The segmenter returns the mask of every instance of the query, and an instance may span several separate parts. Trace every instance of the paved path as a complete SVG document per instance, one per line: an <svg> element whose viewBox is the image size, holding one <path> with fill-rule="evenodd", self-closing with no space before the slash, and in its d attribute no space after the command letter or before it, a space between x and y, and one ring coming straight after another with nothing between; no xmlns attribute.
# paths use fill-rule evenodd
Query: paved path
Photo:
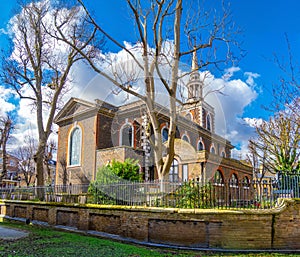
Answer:
<svg viewBox="0 0 300 257"><path fill-rule="evenodd" d="M19 239L23 237L25 237L29 234L26 232L24 232L19 230L8 228L1 226L0 227L0 239L8 240L12 240Z"/></svg>

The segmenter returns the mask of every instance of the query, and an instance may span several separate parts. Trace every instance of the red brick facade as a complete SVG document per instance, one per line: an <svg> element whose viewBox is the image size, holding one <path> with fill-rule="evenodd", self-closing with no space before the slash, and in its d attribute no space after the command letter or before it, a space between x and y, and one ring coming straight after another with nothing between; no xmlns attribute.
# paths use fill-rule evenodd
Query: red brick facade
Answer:
<svg viewBox="0 0 300 257"><path fill-rule="evenodd" d="M58 141L58 148L56 184L79 184L88 183L95 178L97 170L102 166L105 165L113 159L123 161L127 158L133 158L138 160L143 171L148 162L145 158L145 149L143 148L145 136L145 128L143 124L144 104L140 101L117 107L104 102L100 102L92 103L79 99L72 98L65 106L61 112L56 116L56 122L59 126ZM206 121L203 121L204 126L199 125L198 123L185 117L186 113L190 106L186 106L179 114L175 145L175 158L178 163L178 180L183 179L183 164L187 174L188 179L211 180L218 169L222 175L225 182L229 180L234 172L239 180L243 180L246 175L249 180L252 176L252 169L238 161L231 159L231 153L232 145L228 141L214 133L214 123L213 118L211 121L211 132L206 127ZM75 165L70 165L70 158L72 158L71 147L71 139L72 131L77 127L81 132L79 162ZM160 116L161 128L168 127L168 117L162 112ZM199 109L196 105L194 112L191 111L192 117L201 115ZM60 159L65 159L67 164L65 171L60 163ZM149 175L151 179L156 179L158 175L154 173ZM127 144L131 145L123 145L125 136L129 137ZM200 140L203 145L203 150L198 149L198 144ZM185 135L189 142L182 140ZM202 110L202 117L206 115Z"/></svg>
<svg viewBox="0 0 300 257"><path fill-rule="evenodd" d="M113 159L122 161L130 157L138 160L146 179L156 179L157 175L154 170L153 153L149 144L149 138L152 134L149 128L150 124L145 105L142 100L117 107L105 102L98 100L93 103L79 99L71 98L54 120L60 126L58 138L59 143L58 152L58 162L56 183L86 183L94 179L98 168L105 165ZM203 83L197 68L196 55L193 55L192 71L187 85L188 99L178 110L175 146L175 159L171 170L176 170L175 176L171 173L170 180L183 180L194 179L207 181L213 179L217 171L225 182L232 178L233 174L237 180L252 179L252 168L237 161L231 159L231 151L233 147L230 142L215 133L215 112L213 107L203 99ZM161 129L168 128L169 116L169 110L157 103L155 106ZM59 165L60 160L65 158L67 164L66 168Z"/></svg>

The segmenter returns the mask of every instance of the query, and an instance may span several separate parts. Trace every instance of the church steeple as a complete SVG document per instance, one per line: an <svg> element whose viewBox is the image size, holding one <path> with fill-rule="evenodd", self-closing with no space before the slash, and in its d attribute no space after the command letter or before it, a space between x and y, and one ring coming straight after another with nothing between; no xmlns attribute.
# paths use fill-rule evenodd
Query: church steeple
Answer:
<svg viewBox="0 0 300 257"><path fill-rule="evenodd" d="M187 100L180 109L181 115L187 119L189 119L198 124L209 131L214 133L215 129L215 112L213 107L204 100L203 95L203 86L204 84L200 77L199 67L197 57L197 52L195 47L192 56L191 71L189 75L189 80L186 85L188 92L188 96Z"/></svg>
<svg viewBox="0 0 300 257"><path fill-rule="evenodd" d="M203 85L200 79L200 75L199 70L197 54L196 48L194 48L192 60L192 69L190 74L189 81L186 86L187 86L188 92L188 97L187 102L196 102L203 99Z"/></svg>
<svg viewBox="0 0 300 257"><path fill-rule="evenodd" d="M194 46L194 48L192 60L192 71L198 71L199 68L198 63L197 52L195 48Z"/></svg>

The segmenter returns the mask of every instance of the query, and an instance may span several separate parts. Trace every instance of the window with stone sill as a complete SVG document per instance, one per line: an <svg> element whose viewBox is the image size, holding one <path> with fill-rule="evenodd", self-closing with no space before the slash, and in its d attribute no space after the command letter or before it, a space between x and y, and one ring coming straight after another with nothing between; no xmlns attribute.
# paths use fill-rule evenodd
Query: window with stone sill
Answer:
<svg viewBox="0 0 300 257"><path fill-rule="evenodd" d="M69 165L72 166L78 165L80 164L81 146L81 130L79 127L75 127L70 136L69 147Z"/></svg>

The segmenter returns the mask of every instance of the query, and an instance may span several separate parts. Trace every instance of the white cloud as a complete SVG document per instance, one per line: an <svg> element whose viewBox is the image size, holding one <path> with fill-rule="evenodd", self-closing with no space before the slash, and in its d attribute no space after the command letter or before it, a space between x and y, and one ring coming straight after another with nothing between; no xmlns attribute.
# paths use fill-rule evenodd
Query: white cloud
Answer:
<svg viewBox="0 0 300 257"><path fill-rule="evenodd" d="M259 126L263 123L263 119L259 118L247 118L247 117L243 119L246 123L247 124L251 127L255 128L255 127Z"/></svg>
<svg viewBox="0 0 300 257"><path fill-rule="evenodd" d="M257 98L258 94L253 85L255 86L254 79L252 85L251 85L240 79L229 79L231 76L216 78L212 76L209 82L209 87L205 90L210 90L222 88L222 94L209 94L206 99L210 104L214 106L216 112L216 116L215 120L216 124L216 132L221 135L226 137L236 148L233 153L236 157L241 155L244 157L246 152L249 138L253 136L255 131L254 128L247 123L248 119L243 120L241 117L243 116L245 108ZM228 70L228 73L231 74L236 71L240 71L238 67ZM255 76L251 77L255 79Z"/></svg>
<svg viewBox="0 0 300 257"><path fill-rule="evenodd" d="M42 15L42 27L50 33L55 34L55 21L58 25L61 24L60 28L66 38L73 38L73 33L72 26L80 23L84 13L83 7L77 7L76 12L71 19L66 22L65 18L73 10L64 8L58 10L53 7L53 2L49 0L42 0L38 2L28 4L29 7L34 4L40 8L47 11L43 17ZM8 24L8 33L11 37L14 45L14 48L10 58L22 64L27 56L28 54L26 49L24 46L24 33L21 33L19 26L26 24L26 38L29 49L35 49L35 31L30 24L30 16L24 8L23 8L20 13L11 18ZM42 63L44 70L50 67L54 67L61 70L64 70L67 63L66 61L68 58L67 54L70 47L67 43L56 39L47 33L43 33L42 29L43 36L43 54L49 63L45 62ZM33 15L38 16L35 13Z"/></svg>
<svg viewBox="0 0 300 257"><path fill-rule="evenodd" d="M247 72L244 73L244 74L247 78L246 83L247 83L251 86L255 86L256 84L254 80L255 79L261 76L257 73Z"/></svg>
<svg viewBox="0 0 300 257"><path fill-rule="evenodd" d="M14 92L11 90L2 86L0 86L0 96L1 94L0 103L0 116L4 116L8 114L10 112L16 109L15 105L12 103L11 104L11 99L14 99Z"/></svg>
<svg viewBox="0 0 300 257"><path fill-rule="evenodd" d="M240 67L231 67L225 71L225 75L221 78L217 78L209 72L202 72L200 78L204 80L205 86L204 93L209 95L205 99L215 108L216 116L215 120L216 124L216 132L220 135L231 141L237 148L233 153L245 155L247 148L249 138L254 135L254 129L248 118L242 119L245 108L257 98L258 94L255 89L255 78L259 77L257 73L246 72L247 82L240 79L232 79L234 73L240 71ZM120 105L136 99L131 96L127 99L126 93L122 92L117 95L112 94L112 89L115 88L112 83L101 76L97 75L90 71L87 73L88 67L81 65L76 67L76 81L78 83L74 89L77 97L86 99L92 101L97 98L111 103L116 105ZM137 91L143 94L143 73L137 71L137 66L132 64L129 60L128 54L123 50L117 53L110 53L103 57L107 60L114 61L114 69L119 70L135 71L130 73L137 81L135 85ZM141 59L141 54L139 46L124 42L125 47L133 50L136 58ZM168 98L164 96L164 90L161 84L158 83L158 87L159 94L157 99L162 105ZM222 94L214 93L208 94L210 91L218 90L222 88ZM106 68L107 72L112 74L108 67L108 63L104 63L102 68ZM169 71L165 68L164 73L167 78L169 75ZM187 77L183 79L183 83L187 83ZM128 77L122 77L125 82ZM170 53L172 48L170 45L169 49ZM168 44L172 45L170 41ZM186 66L184 63L182 66ZM120 73L124 76L124 73Z"/></svg>
<svg viewBox="0 0 300 257"><path fill-rule="evenodd" d="M8 34L8 33L5 29L1 28L0 29L0 35L3 34Z"/></svg>
<svg viewBox="0 0 300 257"><path fill-rule="evenodd" d="M18 117L16 129L13 135L16 139L14 144L10 148L14 148L23 144L25 136L30 135L38 138L36 111L33 107L32 102L27 99L19 99L17 103L16 102L17 108L10 103L4 102L3 97L0 100L0 105L1 107L0 112L15 109ZM23 9L21 12L10 19L7 32L2 29L0 33L6 33L10 35L14 44L14 48L10 58L17 62L20 62L25 59L27 54L23 44L24 40L21 40L23 36L17 26L18 24L29 24L30 17ZM46 34L43 37L44 48L42 53L50 55L44 57L51 66L55 67L59 70L63 70L66 65L68 60L67 55L69 47L67 44L61 42ZM43 18L43 25L49 31L53 31L54 25L54 10L51 5L53 1L43 0L39 2L35 2L36 5L43 6L49 10L51 10ZM27 41L30 47L34 50L35 44L34 30L29 26L26 27L27 35ZM43 97L44 101L51 101L53 95L53 91L47 87L43 87ZM29 97L35 97L33 90L28 86L24 85L22 88L22 95ZM83 12L83 8L77 8L73 24L79 22L82 17ZM62 20L65 14L71 10L66 9L59 9L58 20ZM68 30L72 24L67 23L60 28L68 34L72 33L72 29ZM49 114L47 109L45 108L43 114L44 124L45 126ZM45 61L43 68L47 69L48 67ZM76 88L74 88L73 94L76 93ZM0 88L1 95L4 96ZM30 69L30 66L26 68Z"/></svg>
<svg viewBox="0 0 300 257"><path fill-rule="evenodd" d="M257 98L258 94L255 89L256 87L255 78L259 78L259 74L247 72L247 82L240 79L232 79L234 73L240 71L240 67L232 67L226 70L226 74L221 78L217 78L209 72L201 72L201 79L204 80L205 86L204 93L207 94L206 101L207 101L215 108L216 116L215 120L216 124L216 132L220 135L231 141L233 145L237 147L233 152L236 157L241 155L244 157L247 151L248 139L254 135L255 131L248 118L242 119L245 108ZM93 100L97 98L119 105L124 104L124 99L126 99L124 92L118 95L112 95L111 90L113 86L107 81L104 78L97 75L87 84L80 97L84 97L83 92L89 97L89 100ZM126 54L122 51L118 53L110 53L110 58L115 60L127 60ZM161 95L157 98L160 103L166 102L168 97L164 97L162 86L158 84L158 88ZM138 59L140 55L138 46L127 43L125 43L126 47L131 49L135 49L135 55ZM210 91L218 90L222 88L222 94L214 93L208 94ZM168 71L164 71L167 78L169 76ZM187 77L183 79L183 83L187 83ZM143 74L141 74L141 82L143 82ZM141 84L137 84L140 86L139 90L141 90ZM137 67L129 67L133 69Z"/></svg>
<svg viewBox="0 0 300 257"><path fill-rule="evenodd" d="M249 136L253 132L249 120L245 120L241 122L240 118L243 114L245 107L257 98L257 93L254 89L255 79L259 77L259 74L248 72L243 73L247 77L246 82L239 79L232 79L233 75L241 70L239 67L232 67L225 70L224 75L220 78L216 78L208 72L202 74L203 78L205 76L206 91L219 89L223 88L223 95L217 94L209 94L206 99L216 108L216 122L217 132L225 136L235 144L244 149ZM123 92L119 94L111 93L116 89L111 82L92 71L83 63L78 63L73 67L72 78L72 89L64 97L64 103L72 96L86 99L92 101L96 99L101 99L116 105L124 104L124 100L131 101L134 99L131 95L127 100L127 94ZM130 72L121 72L117 78L121 82L125 82L133 78L137 80L132 86L138 93L143 93L143 74L136 64L130 61L128 54L124 49L117 53L109 53L105 55L100 52L101 58L106 62L98 63L100 68L105 70L111 75L121 70L126 70ZM37 134L36 125L36 115L34 109L30 106L28 101L21 100L18 115L23 122L20 126L20 130L16 135L20 141L28 133ZM52 46L52 51L63 58L66 50L64 45L49 39L49 46ZM132 51L137 59L142 60L142 55L140 45L124 42L124 46ZM167 56L172 56L173 46L172 40L165 42ZM12 55L17 60L20 55L17 51ZM169 70L162 70L167 78L169 75ZM164 92L162 85L160 83L158 87L160 92ZM15 29L13 23L16 17L11 20L12 25L11 29ZM48 23L51 24L52 19L47 15ZM113 65L113 70L109 70L111 62ZM42 3L48 3L51 1L42 1Z"/></svg>
<svg viewBox="0 0 300 257"><path fill-rule="evenodd" d="M35 110L33 104L32 106L32 101L27 99L21 99L19 102L19 107L17 112L19 117L20 121L30 121L31 124L35 124L36 118ZM36 127L36 125L33 126Z"/></svg>
<svg viewBox="0 0 300 257"><path fill-rule="evenodd" d="M225 73L222 78L223 79L226 81L230 80L231 78L234 74L236 72L240 71L240 68L238 67L230 67L232 68L225 69Z"/></svg>

